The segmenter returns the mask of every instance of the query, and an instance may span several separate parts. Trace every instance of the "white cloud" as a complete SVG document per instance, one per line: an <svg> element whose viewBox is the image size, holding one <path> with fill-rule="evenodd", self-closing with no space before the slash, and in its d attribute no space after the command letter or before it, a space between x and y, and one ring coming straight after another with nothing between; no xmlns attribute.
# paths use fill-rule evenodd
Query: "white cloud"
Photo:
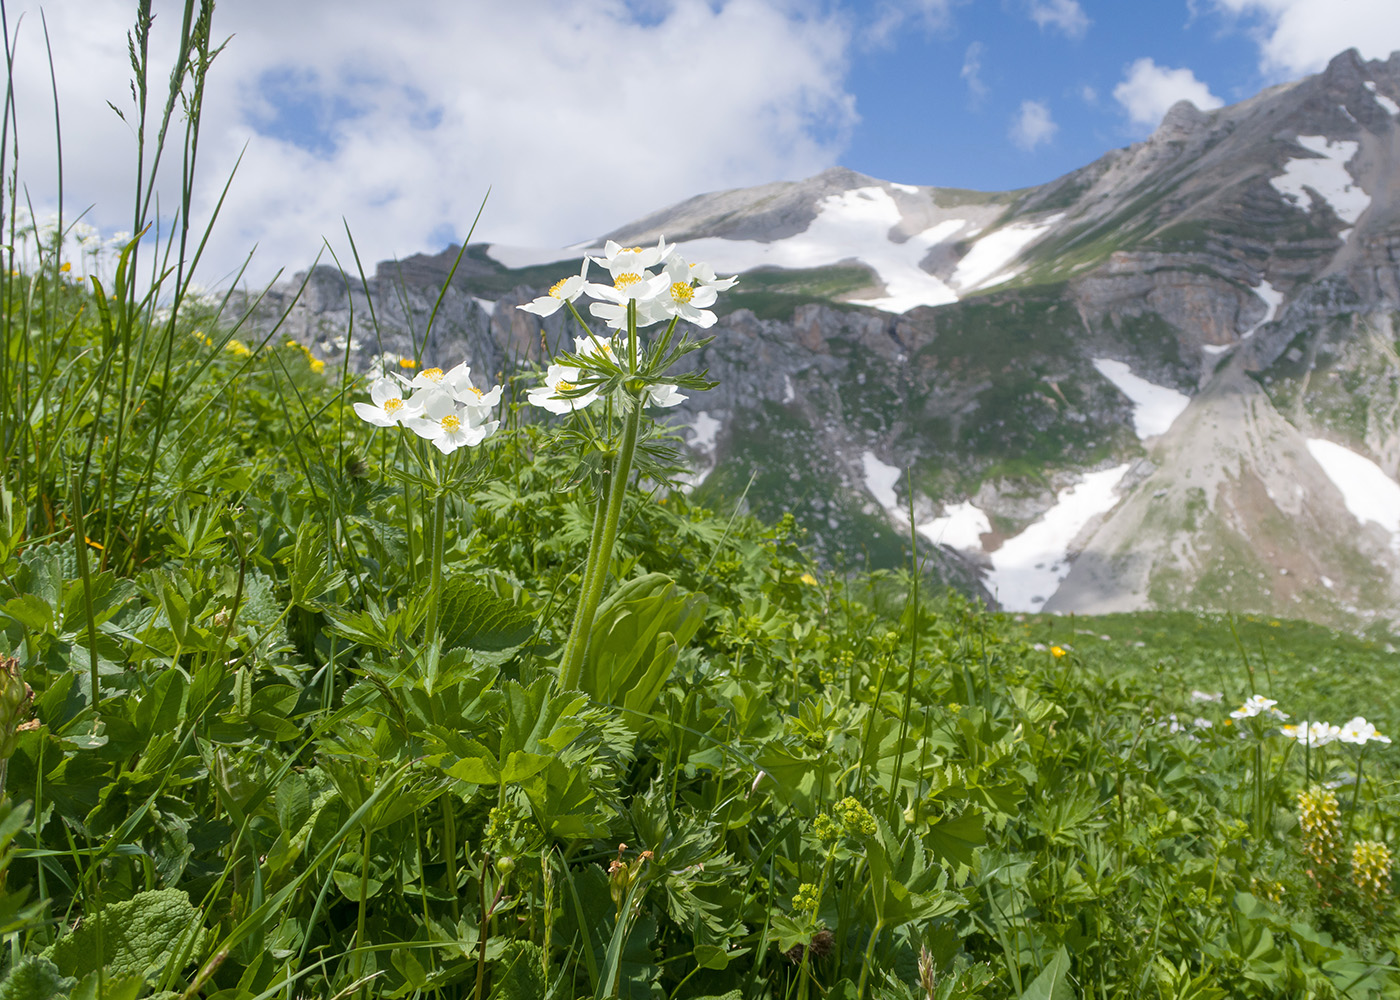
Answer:
<svg viewBox="0 0 1400 1000"><path fill-rule="evenodd" d="M1251 17L1257 19L1261 69L1274 78L1285 78L1320 70L1334 56L1345 49L1355 47L1368 59L1383 59L1400 47L1400 4L1392 0L1214 0L1216 8L1230 15Z"/></svg>
<svg viewBox="0 0 1400 1000"><path fill-rule="evenodd" d="M1058 126L1053 120L1048 106L1044 101L1024 100L1021 105L1009 131L1010 140L1019 148L1029 151L1050 141L1058 130Z"/></svg>
<svg viewBox="0 0 1400 1000"><path fill-rule="evenodd" d="M1077 0L1029 0L1029 16L1042 30L1048 27L1057 29L1072 39L1083 38L1091 23Z"/></svg>
<svg viewBox="0 0 1400 1000"><path fill-rule="evenodd" d="M450 237L463 238L489 185L492 190L475 239L557 246L585 239L696 192L811 175L835 162L857 117L844 83L849 30L843 23L786 0L674 0L640 21L625 0L534 0L526 4L411 4L390 15L380 0L342 0L334 5L244 0L218 7L214 35L233 37L211 72L200 152L201 178L192 215L207 216L241 148L248 145L200 273L212 285L258 243L257 277L310 263L324 235L343 248L342 215L351 228L366 266L386 257L440 249ZM129 228L134 135L105 104L130 107L126 45L130 5L122 0L90 0L44 8L54 48L64 126L66 211L95 204L90 220L107 230ZM52 204L54 190L48 73L36 10L29 11L20 34L16 87L25 162L21 170L37 203ZM157 85L168 69L168 50L181 14L169 0L156 0ZM174 188L167 184L160 202L168 213Z"/></svg>
<svg viewBox="0 0 1400 1000"><path fill-rule="evenodd" d="M869 21L862 22L860 34L862 43L869 48L878 48L891 44L898 33L910 22L926 33L933 33L950 27L954 7L967 3L971 0L881 0L874 8L873 16Z"/></svg>
<svg viewBox="0 0 1400 1000"><path fill-rule="evenodd" d="M973 42L967 48L960 75L967 85L970 94L974 102L978 102L987 95L988 89L981 76L982 66L982 57L986 47L980 42Z"/></svg>
<svg viewBox="0 0 1400 1000"><path fill-rule="evenodd" d="M1155 128L1172 105L1181 100L1188 100L1201 110L1211 110L1223 106L1224 102L1213 94L1205 83L1197 79L1192 71L1186 68L1173 69L1159 66L1150 58L1140 58L1128 67L1124 79L1114 88L1113 96L1125 109L1134 125Z"/></svg>

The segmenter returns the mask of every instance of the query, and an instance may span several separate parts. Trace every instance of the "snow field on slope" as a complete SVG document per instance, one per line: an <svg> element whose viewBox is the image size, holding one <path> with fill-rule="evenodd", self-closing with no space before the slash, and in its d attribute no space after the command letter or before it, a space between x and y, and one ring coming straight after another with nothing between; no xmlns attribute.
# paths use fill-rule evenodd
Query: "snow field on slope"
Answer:
<svg viewBox="0 0 1400 1000"><path fill-rule="evenodd" d="M1363 525L1369 521L1375 522L1391 534L1391 549L1400 553L1400 486L1371 460L1343 446L1324 439L1307 439L1307 448L1329 479L1342 494L1348 511Z"/></svg>
<svg viewBox="0 0 1400 1000"><path fill-rule="evenodd" d="M961 260L950 279L950 285L964 292L988 285L1001 283L1014 277L1019 271L1004 271L1023 249L1048 230L1064 216L1062 212L1039 223L1017 223L1003 227L978 240Z"/></svg>
<svg viewBox="0 0 1400 1000"><path fill-rule="evenodd" d="M1400 105L1388 97L1377 92L1377 84L1373 81L1365 81L1364 85L1371 94L1377 103L1392 116L1400 115Z"/></svg>
<svg viewBox="0 0 1400 1000"><path fill-rule="evenodd" d="M1164 433L1189 404L1190 398L1177 390L1153 384L1133 374L1127 364L1115 360L1094 358L1094 367L1132 402L1134 429L1141 440Z"/></svg>
<svg viewBox="0 0 1400 1000"><path fill-rule="evenodd" d="M871 450L865 450L862 455L862 461L866 488L872 494L883 509L896 519L907 523L907 516L901 511L895 491L895 487L903 475L902 469L883 463Z"/></svg>
<svg viewBox="0 0 1400 1000"><path fill-rule="evenodd" d="M988 516L969 500L945 509L944 515L917 526L917 531L934 543L947 545L955 549L981 551L983 547L979 536L992 531Z"/></svg>
<svg viewBox="0 0 1400 1000"><path fill-rule="evenodd" d="M828 196L819 204L817 217L804 232L772 242L750 241L708 237L679 244L681 254L688 260L709 262L719 273L736 273L763 266L797 269L824 267L855 259L872 268L885 286L886 296L859 302L890 312L903 312L921 305L941 305L957 301L957 295L942 280L922 270L918 264L933 246L950 241L972 224L966 219L949 219L915 235L903 243L891 242L889 232L903 217L891 194L879 187L865 187Z"/></svg>
<svg viewBox="0 0 1400 1000"><path fill-rule="evenodd" d="M902 220L902 214L892 195L882 187L870 186L827 196L818 206L817 216L804 232L770 242L709 237L678 243L679 252L688 260L707 262L723 275L764 267L813 269L855 260L871 268L885 287L885 295L854 302L894 313L902 313L919 306L938 306L958 301L959 294L1012 278L1016 272L1007 269L1018 254L1050 228L1062 214L1037 223L1015 223L976 240L947 282L921 268L920 263L933 247L975 237L980 228L968 219L948 218L898 243L889 234ZM580 248L554 250L489 244L486 251L491 258L511 269L576 259Z"/></svg>
<svg viewBox="0 0 1400 1000"><path fill-rule="evenodd" d="M993 567L984 582L1006 611L1037 611L1053 594L1069 573L1068 555L1070 544L1091 519L1112 509L1119 502L1116 488L1129 468L1128 463L1088 475L1079 483L1060 492L1053 507L1019 534L1009 539L990 556Z"/></svg>
<svg viewBox="0 0 1400 1000"><path fill-rule="evenodd" d="M1300 136L1296 137L1298 144L1323 158L1292 158L1284 165L1284 173L1270 179L1270 184L1286 199L1301 209L1306 205L1317 207L1316 198L1322 198L1342 220L1354 224L1370 204L1371 198L1353 179L1345 167L1359 149L1358 142L1345 140L1331 141L1324 136Z"/></svg>

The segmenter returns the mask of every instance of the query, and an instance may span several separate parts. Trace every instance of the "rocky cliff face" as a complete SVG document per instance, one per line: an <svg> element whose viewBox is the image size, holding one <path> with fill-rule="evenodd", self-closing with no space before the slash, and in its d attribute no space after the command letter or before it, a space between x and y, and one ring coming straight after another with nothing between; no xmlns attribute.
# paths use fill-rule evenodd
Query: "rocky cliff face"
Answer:
<svg viewBox="0 0 1400 1000"><path fill-rule="evenodd" d="M1209 114L1180 103L1151 138L1038 188L1004 195L896 185L837 169L805 181L699 196L611 233L627 242L681 240L688 255L742 273L701 360L721 386L687 401L674 417L696 453L700 494L719 503L735 498L755 475L748 502L764 515L795 512L827 559L896 564L909 535L908 510L941 577L1015 607L1075 611L1191 606L1285 614L1344 624L1400 617L1400 189L1400 55L1369 63L1348 51L1321 73ZM346 345L361 365L375 352L467 359L491 375L538 362L567 335L559 316L541 321L515 308L578 266L579 251L541 254L481 245L468 248L448 283L458 249L383 265L365 282L323 268L269 294L255 312L264 327L285 313L283 330L332 358Z"/></svg>

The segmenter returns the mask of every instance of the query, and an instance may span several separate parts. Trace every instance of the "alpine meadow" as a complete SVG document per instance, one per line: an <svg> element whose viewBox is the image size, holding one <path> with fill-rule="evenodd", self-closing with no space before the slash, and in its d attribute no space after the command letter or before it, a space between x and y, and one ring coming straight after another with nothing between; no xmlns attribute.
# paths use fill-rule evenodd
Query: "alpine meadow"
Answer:
<svg viewBox="0 0 1400 1000"><path fill-rule="evenodd" d="M1232 312L1181 354L1166 316L1121 308L1123 281L1156 282L1178 250L1202 303L1235 244L1262 242L1234 215L1162 220L1224 175L1184 175L1170 154L1224 163L1250 102L1207 114L1175 108L1152 141L1039 190L998 195L893 186L837 170L804 183L700 197L550 260L469 242L368 275L357 254L263 290L204 291L194 280L209 234L190 223L205 88L224 47L212 0L185 0L174 66L154 64L149 1L135 5L129 101L112 104L135 136L130 231L107 239L61 201L53 217L28 204L20 152L47 139L18 133L12 92L0 130L0 384L0 1000L419 998L438 1000L1051 1000L1400 997L1394 859L1400 827L1395 619L1382 516L1365 521L1338 496L1304 540L1336 539L1336 592L1283 605L1285 522L1232 520L1181 468L1201 457L1150 414L1166 385L1201 425L1235 405L1282 426L1325 393L1332 426L1375 438L1384 378L1396 331L1358 333L1321 390L1307 379L1321 339L1371 322L1355 299L1302 291L1312 258L1348 238L1314 182L1259 208L1302 247L1283 270L1231 276ZM821 229L823 213L891 208L923 220L901 243L929 266L857 245L815 262L773 247ZM1087 542L1014 579L1005 553L1066 494L1113 496ZM1294 89L1348 86L1361 97L1400 81L1400 59L1368 64L1351 54ZM1187 516L1209 527L1218 549L1186 574ZM1072 283L1078 267L1096 270L1103 323ZM1156 553L1141 573L1113 562L1131 537ZM818 342L827 359L790 378L780 366ZM1091 192L1126 175L1134 194L1110 205ZM157 177L181 176L179 205L157 204ZM1339 146L1322 136L1309 163L1335 163ZM1119 584L1142 599L1121 608L1100 597ZM1259 565L1274 589L1242 592ZM10 66L20 41L4 17Z"/></svg>

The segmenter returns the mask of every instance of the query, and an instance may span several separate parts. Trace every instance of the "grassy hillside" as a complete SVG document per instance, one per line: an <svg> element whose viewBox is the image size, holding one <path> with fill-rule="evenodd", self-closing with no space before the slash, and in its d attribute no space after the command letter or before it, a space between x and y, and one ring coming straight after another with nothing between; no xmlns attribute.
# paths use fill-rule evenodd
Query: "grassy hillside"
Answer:
<svg viewBox="0 0 1400 1000"><path fill-rule="evenodd" d="M1356 842L1385 843L1395 825L1393 748L1334 743L1306 754L1263 716L1232 721L1228 712L1257 690L1297 718L1370 718L1386 733L1398 718L1389 648L1297 623L1146 614L1093 620L990 615L952 595L914 596L907 574L818 578L789 519L768 525L664 491L628 502L609 589L661 572L702 616L649 706L557 689L554 665L578 588L589 523L571 440L506 398L503 430L474 450L449 498L442 585L451 593L438 642L422 637L430 523L399 441L347 412L363 386L329 378L296 346L239 344L204 306L129 332L150 363L143 406L121 408L122 360L108 353L97 293L55 269L2 282L8 371L30 391L7 409L0 643L34 696L32 715L9 687L4 846L8 989L24 996L120 996L889 997L1382 995L1396 988L1387 948L1397 929L1389 883ZM1335 784L1337 842L1299 823L1298 792ZM641 602L632 611L643 622L671 605Z"/></svg>

